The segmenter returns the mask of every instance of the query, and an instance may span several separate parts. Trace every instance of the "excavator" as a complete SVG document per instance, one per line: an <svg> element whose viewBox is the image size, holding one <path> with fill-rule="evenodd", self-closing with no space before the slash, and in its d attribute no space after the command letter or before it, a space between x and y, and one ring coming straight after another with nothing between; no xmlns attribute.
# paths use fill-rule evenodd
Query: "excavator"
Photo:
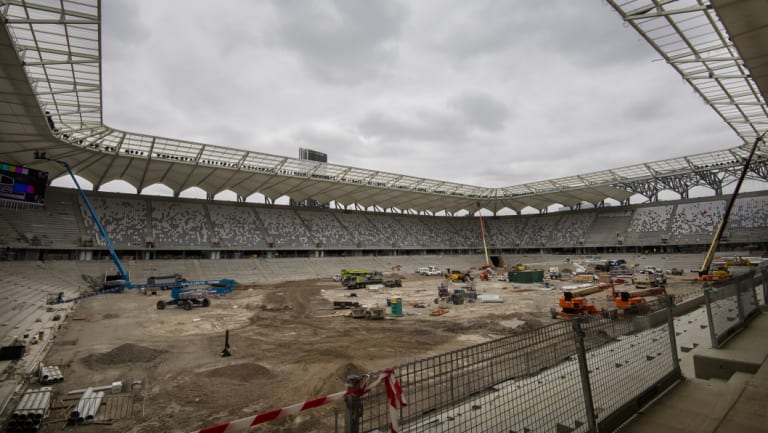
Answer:
<svg viewBox="0 0 768 433"><path fill-rule="evenodd" d="M768 134L768 130L756 138L745 162L738 180L735 186L734 191L727 204L722 218L718 226L703 263L698 273L698 280L705 282L717 282L724 281L731 277L726 265L722 269L711 270L711 268L718 245L725 229L732 209L743 182L746 176L754 154L760 141L764 141L764 137Z"/></svg>

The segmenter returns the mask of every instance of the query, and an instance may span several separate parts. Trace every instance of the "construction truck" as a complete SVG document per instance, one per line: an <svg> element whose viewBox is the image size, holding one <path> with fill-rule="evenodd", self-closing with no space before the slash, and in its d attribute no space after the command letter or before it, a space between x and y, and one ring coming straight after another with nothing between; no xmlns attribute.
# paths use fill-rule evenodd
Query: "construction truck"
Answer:
<svg viewBox="0 0 768 433"><path fill-rule="evenodd" d="M651 268L648 268L640 270L633 273L632 278L632 283L636 288L655 287L662 287L666 285L666 276L662 269Z"/></svg>
<svg viewBox="0 0 768 433"><path fill-rule="evenodd" d="M399 279L386 279L388 280L383 280L382 283L385 287L390 288L402 287L402 281Z"/></svg>
<svg viewBox="0 0 768 433"><path fill-rule="evenodd" d="M429 276L437 276L442 275L442 273L440 269L436 266L434 266L430 265L430 266L418 268L417 271L420 275Z"/></svg>
<svg viewBox="0 0 768 433"><path fill-rule="evenodd" d="M364 288L371 284L384 284L383 274L381 272L372 270L349 270L343 269L341 272L341 285L345 288L350 290Z"/></svg>

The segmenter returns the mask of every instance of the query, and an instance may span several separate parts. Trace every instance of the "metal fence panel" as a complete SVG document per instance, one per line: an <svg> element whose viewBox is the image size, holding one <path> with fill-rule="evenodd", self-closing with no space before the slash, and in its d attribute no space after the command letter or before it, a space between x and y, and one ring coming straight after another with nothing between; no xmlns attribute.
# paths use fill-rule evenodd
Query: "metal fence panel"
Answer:
<svg viewBox="0 0 768 433"><path fill-rule="evenodd" d="M645 317L627 318L618 321L599 317L591 318L589 325L584 327L585 341L593 347L587 352L587 362L589 369L594 408L597 417L600 431L612 431L648 402L681 377L674 340L674 329L670 327L671 312L659 311L670 316L661 325L653 326Z"/></svg>
<svg viewBox="0 0 768 433"><path fill-rule="evenodd" d="M735 285L729 285L712 289L705 290L705 301L707 309L707 316L709 321L712 347L719 348L729 336L736 332L736 329L739 325L739 313L738 292Z"/></svg>
<svg viewBox="0 0 768 433"><path fill-rule="evenodd" d="M710 328L712 348L720 348L729 339L744 327L749 320L760 313L760 309L756 292L756 285L755 272L750 272L733 278L726 284L705 289L705 300Z"/></svg>
<svg viewBox="0 0 768 433"><path fill-rule="evenodd" d="M678 361L670 297L648 306L648 316L620 318L615 315L588 316L573 321L560 321L539 329L397 366L395 370L408 405L400 409L401 432L422 433L467 432L498 433L543 431L568 432L612 431L642 407L682 377ZM384 389L378 388L362 398L363 408L359 432L388 432L388 400Z"/></svg>
<svg viewBox="0 0 768 433"><path fill-rule="evenodd" d="M755 278L747 278L749 279L740 280L736 282L739 295L740 309L742 313L742 321L747 322L759 313L759 306L756 291Z"/></svg>
<svg viewBox="0 0 768 433"><path fill-rule="evenodd" d="M576 431L586 431L586 416L575 354L574 335L569 322L558 322L534 331L507 337L399 366L395 370L409 404L401 410L402 432L473 432L552 431L560 424L568 426ZM387 397L382 389L363 398L362 431L387 431Z"/></svg>

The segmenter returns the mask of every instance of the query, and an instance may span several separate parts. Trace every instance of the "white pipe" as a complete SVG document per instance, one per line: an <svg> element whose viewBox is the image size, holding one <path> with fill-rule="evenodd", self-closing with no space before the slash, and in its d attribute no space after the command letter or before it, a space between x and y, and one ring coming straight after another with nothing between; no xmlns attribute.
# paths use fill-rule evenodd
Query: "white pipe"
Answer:
<svg viewBox="0 0 768 433"><path fill-rule="evenodd" d="M21 418L21 412L25 410L29 403L29 401L32 397L32 394L26 391L22 396L17 406L14 410L11 416L15 419Z"/></svg>
<svg viewBox="0 0 768 433"><path fill-rule="evenodd" d="M93 390L91 388L87 388L83 394L77 404L75 410L72 411L70 415L70 419L76 420L80 418L82 413L83 413L84 407L88 400L93 394Z"/></svg>
<svg viewBox="0 0 768 433"><path fill-rule="evenodd" d="M46 390L40 402L34 415L35 419L42 419L48 408L50 404L51 392L50 390Z"/></svg>
<svg viewBox="0 0 768 433"><path fill-rule="evenodd" d="M26 418L25 420L25 424L30 425L26 421L33 417L35 409L39 406L39 402L41 399L43 394L42 390L35 390L29 404L27 408L25 408L24 414Z"/></svg>
<svg viewBox="0 0 768 433"><path fill-rule="evenodd" d="M104 391L100 391L94 394L96 396L92 398L90 409L85 415L85 420L93 420L100 407L105 394Z"/></svg>
<svg viewBox="0 0 768 433"><path fill-rule="evenodd" d="M96 392L91 392L88 396L84 395L81 399L83 402L82 409L77 417L76 421L79 423L85 421L87 415L92 412L92 406L95 398L97 394Z"/></svg>
<svg viewBox="0 0 768 433"><path fill-rule="evenodd" d="M96 391L102 391L109 390L113 387L110 385L105 385L107 386L91 387L84 389L79 389L70 391L67 393L71 395L74 394L78 394L86 392L87 390Z"/></svg>

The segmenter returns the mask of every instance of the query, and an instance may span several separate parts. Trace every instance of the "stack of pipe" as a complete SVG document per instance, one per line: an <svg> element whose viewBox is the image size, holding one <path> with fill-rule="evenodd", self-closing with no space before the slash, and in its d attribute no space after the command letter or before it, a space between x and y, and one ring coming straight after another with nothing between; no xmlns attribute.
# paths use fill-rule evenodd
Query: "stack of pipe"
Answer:
<svg viewBox="0 0 768 433"><path fill-rule="evenodd" d="M40 375L40 382L43 384L51 384L61 382L63 381L63 376L58 366L41 366Z"/></svg>
<svg viewBox="0 0 768 433"><path fill-rule="evenodd" d="M69 422L71 424L94 420L105 394L104 391L96 391L92 388L88 388L84 392L74 410L70 413Z"/></svg>
<svg viewBox="0 0 768 433"><path fill-rule="evenodd" d="M43 387L36 390L28 390L22 396L17 406L12 413L6 429L7 433L33 433L38 431L41 425L41 422L48 410L52 393L52 388L48 387Z"/></svg>

